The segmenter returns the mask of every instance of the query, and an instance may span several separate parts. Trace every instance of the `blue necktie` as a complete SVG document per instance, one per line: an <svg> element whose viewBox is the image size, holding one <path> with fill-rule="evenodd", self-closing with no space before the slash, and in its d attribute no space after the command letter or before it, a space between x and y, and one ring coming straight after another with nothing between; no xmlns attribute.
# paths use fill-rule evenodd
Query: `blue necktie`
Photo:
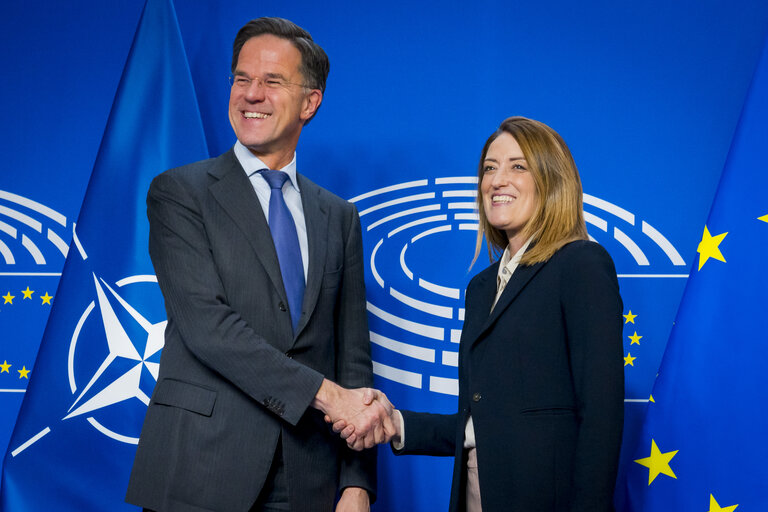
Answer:
<svg viewBox="0 0 768 512"><path fill-rule="evenodd" d="M305 285L304 272L300 247L294 220L285 202L282 191L283 184L289 178L285 172L274 170L264 170L260 172L271 188L269 207L269 225L277 255L289 306L293 329L295 334L301 313Z"/></svg>

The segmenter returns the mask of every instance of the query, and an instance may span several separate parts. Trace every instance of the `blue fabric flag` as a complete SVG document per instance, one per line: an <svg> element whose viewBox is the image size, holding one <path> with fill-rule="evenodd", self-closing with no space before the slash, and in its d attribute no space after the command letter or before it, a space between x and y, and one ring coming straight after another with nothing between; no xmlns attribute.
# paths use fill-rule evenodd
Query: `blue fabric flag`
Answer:
<svg viewBox="0 0 768 512"><path fill-rule="evenodd" d="M147 251L148 227L145 199L151 178L165 169L208 157L203 128L173 5L170 0L147 0L116 95L80 213L56 297L4 463L0 508L5 511L112 511L137 509L124 503L125 491L146 407L156 379L165 321L162 299Z"/></svg>
<svg viewBox="0 0 768 512"><path fill-rule="evenodd" d="M768 477L768 447L764 440L768 427L768 389L763 355L768 338L764 324L768 303L768 114L768 49L766 45L749 92L692 270L653 391L639 444L632 456L633 462L626 475L630 511L696 511L723 512L768 510L768 494L764 488Z"/></svg>

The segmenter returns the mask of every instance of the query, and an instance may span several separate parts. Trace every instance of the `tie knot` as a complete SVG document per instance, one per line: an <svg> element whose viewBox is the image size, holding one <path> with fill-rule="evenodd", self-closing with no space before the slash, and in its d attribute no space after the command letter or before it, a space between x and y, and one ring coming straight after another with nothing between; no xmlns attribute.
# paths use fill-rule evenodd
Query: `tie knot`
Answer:
<svg viewBox="0 0 768 512"><path fill-rule="evenodd" d="M277 170L264 170L260 172L269 185L271 189L282 189L283 184L289 179L287 173Z"/></svg>

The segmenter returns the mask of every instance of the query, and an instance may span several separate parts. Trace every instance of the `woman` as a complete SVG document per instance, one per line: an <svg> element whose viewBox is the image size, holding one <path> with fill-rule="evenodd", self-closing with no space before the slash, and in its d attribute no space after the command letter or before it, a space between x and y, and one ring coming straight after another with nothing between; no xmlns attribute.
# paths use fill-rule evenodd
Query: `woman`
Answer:
<svg viewBox="0 0 768 512"><path fill-rule="evenodd" d="M613 261L601 246L588 240L582 209L582 190L575 163L563 139L547 125L522 117L510 117L487 140L480 159L478 179L479 233L475 259L484 235L491 254L504 250L500 260L474 277L467 287L465 320L460 345L459 386L459 412L450 416L404 411L392 446L398 454L454 455L455 459L450 510L485 511L572 511L597 512L611 510L623 424L622 305Z"/></svg>

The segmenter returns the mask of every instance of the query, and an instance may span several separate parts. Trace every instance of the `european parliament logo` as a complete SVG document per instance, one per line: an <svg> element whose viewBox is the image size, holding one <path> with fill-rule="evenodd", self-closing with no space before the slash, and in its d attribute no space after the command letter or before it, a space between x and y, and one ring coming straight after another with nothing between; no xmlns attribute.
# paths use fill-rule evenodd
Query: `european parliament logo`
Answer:
<svg viewBox="0 0 768 512"><path fill-rule="evenodd" d="M65 216L42 204L11 192L0 190L0 250L0 255L6 269L19 268L41 270L52 264L60 268L68 251L68 243L64 240L70 238L64 233L68 223ZM8 275L6 271L2 275Z"/></svg>
<svg viewBox="0 0 768 512"><path fill-rule="evenodd" d="M0 329L3 341L0 350L0 393L23 393L26 387L37 349L55 294L61 270L68 252L68 242L71 237L72 224L64 215L37 201L5 190L0 190L0 299Z"/></svg>
<svg viewBox="0 0 768 512"><path fill-rule="evenodd" d="M366 281L374 373L378 376L406 387L444 395L457 395L458 346L464 315L464 291L472 276L487 265L487 252L483 249L474 267L470 270L478 232L478 216L476 206L477 178L473 176L422 179L392 185L361 194L351 199L360 213L366 256ZM668 311L674 312L673 305L665 304L664 297L675 297L687 278L687 267L677 248L659 229L632 212L604 199L584 193L584 210L590 238L604 246L611 254L616 264L625 306L625 367L627 371L627 398L646 402L671 324L667 319Z"/></svg>

